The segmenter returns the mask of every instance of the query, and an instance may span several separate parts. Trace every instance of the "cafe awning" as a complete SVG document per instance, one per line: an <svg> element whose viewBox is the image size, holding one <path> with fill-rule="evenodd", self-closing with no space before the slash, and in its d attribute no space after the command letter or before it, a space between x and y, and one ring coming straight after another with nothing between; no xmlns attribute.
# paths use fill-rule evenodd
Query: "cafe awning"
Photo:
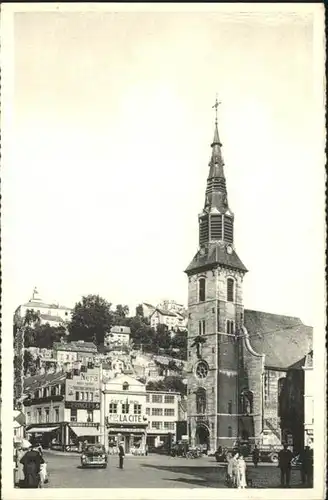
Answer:
<svg viewBox="0 0 328 500"><path fill-rule="evenodd" d="M26 432L29 433L43 433L50 432L59 428L59 426L55 426L57 427L48 427L32 428L27 430Z"/></svg>
<svg viewBox="0 0 328 500"><path fill-rule="evenodd" d="M71 430L79 437L88 436L99 436L99 432L97 428L93 427L78 427L70 426Z"/></svg>

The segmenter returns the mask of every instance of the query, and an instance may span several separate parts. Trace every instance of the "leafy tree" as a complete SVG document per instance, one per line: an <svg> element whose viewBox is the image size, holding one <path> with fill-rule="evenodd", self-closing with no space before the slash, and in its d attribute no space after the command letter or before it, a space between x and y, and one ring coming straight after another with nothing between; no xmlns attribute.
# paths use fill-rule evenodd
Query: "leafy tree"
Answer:
<svg viewBox="0 0 328 500"><path fill-rule="evenodd" d="M84 296L80 302L76 303L72 313L72 319L68 326L69 332L69 340L76 340L93 341L99 344L104 342L105 333L110 331L114 321L114 314L111 310L111 303L102 298L98 295L87 295L89 296Z"/></svg>
<svg viewBox="0 0 328 500"><path fill-rule="evenodd" d="M32 376L36 374L38 369L38 362L32 355L29 351L25 350L24 353L24 373L25 377L28 373L31 377Z"/></svg>
<svg viewBox="0 0 328 500"><path fill-rule="evenodd" d="M136 308L136 314L137 318L139 316L143 318L144 318L144 314L142 304L139 304Z"/></svg>

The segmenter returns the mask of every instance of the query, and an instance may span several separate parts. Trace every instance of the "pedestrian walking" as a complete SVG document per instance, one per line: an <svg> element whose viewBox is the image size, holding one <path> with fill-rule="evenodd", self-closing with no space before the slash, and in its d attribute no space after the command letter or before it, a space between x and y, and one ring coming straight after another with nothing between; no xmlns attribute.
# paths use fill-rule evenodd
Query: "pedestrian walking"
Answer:
<svg viewBox="0 0 328 500"><path fill-rule="evenodd" d="M291 468L291 461L293 457L292 453L291 452L288 448L287 444L283 444L283 448L278 454L278 467L280 468L281 476L281 486L284 487L289 487L290 482Z"/></svg>
<svg viewBox="0 0 328 500"><path fill-rule="evenodd" d="M242 489L246 488L247 484L246 479L246 463L243 456L241 454L237 460L237 487L238 489Z"/></svg>
<svg viewBox="0 0 328 500"><path fill-rule="evenodd" d="M145 455L148 456L148 444L146 444L145 447Z"/></svg>
<svg viewBox="0 0 328 500"><path fill-rule="evenodd" d="M301 475L301 479L303 486L307 486L308 487L312 486L313 472L313 453L309 446L306 446L302 451L300 454L300 459L301 465L300 469Z"/></svg>
<svg viewBox="0 0 328 500"><path fill-rule="evenodd" d="M36 447L34 447L27 451L19 462L23 464L24 476L24 488L38 488L40 485L40 470L41 466L44 462L44 460Z"/></svg>
<svg viewBox="0 0 328 500"><path fill-rule="evenodd" d="M119 446L119 468L122 469L123 469L123 465L125 453L124 450L123 443L121 442Z"/></svg>
<svg viewBox="0 0 328 500"><path fill-rule="evenodd" d="M259 460L260 456L259 449L258 450L257 446L256 444L253 450L252 455L253 462L255 467L257 467Z"/></svg>

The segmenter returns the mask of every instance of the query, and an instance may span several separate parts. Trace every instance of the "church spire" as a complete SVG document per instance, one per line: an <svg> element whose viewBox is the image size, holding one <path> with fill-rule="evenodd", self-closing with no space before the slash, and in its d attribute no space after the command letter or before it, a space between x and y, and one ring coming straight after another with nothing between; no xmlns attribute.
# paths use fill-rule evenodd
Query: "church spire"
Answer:
<svg viewBox="0 0 328 500"><path fill-rule="evenodd" d="M215 105L211 107L215 109L215 118L214 137L211 145L212 151L211 158L209 164L209 170L205 195L205 202L203 210L199 215L199 249L196 255L186 271L188 274L194 272L198 269L218 264L228 267L246 271L245 267L235 252L234 243L234 215L229 207L228 202L226 183L224 172L224 162L221 149L222 145L219 135L218 126L218 108L220 103L216 97Z"/></svg>

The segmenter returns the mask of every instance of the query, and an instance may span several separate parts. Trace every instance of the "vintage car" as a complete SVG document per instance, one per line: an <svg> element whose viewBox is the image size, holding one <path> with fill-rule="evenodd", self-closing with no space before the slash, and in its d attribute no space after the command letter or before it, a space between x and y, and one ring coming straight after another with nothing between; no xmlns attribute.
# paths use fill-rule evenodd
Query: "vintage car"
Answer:
<svg viewBox="0 0 328 500"><path fill-rule="evenodd" d="M84 447L81 456L81 468L92 467L99 467L106 468L108 459L104 445L98 444L89 444Z"/></svg>

